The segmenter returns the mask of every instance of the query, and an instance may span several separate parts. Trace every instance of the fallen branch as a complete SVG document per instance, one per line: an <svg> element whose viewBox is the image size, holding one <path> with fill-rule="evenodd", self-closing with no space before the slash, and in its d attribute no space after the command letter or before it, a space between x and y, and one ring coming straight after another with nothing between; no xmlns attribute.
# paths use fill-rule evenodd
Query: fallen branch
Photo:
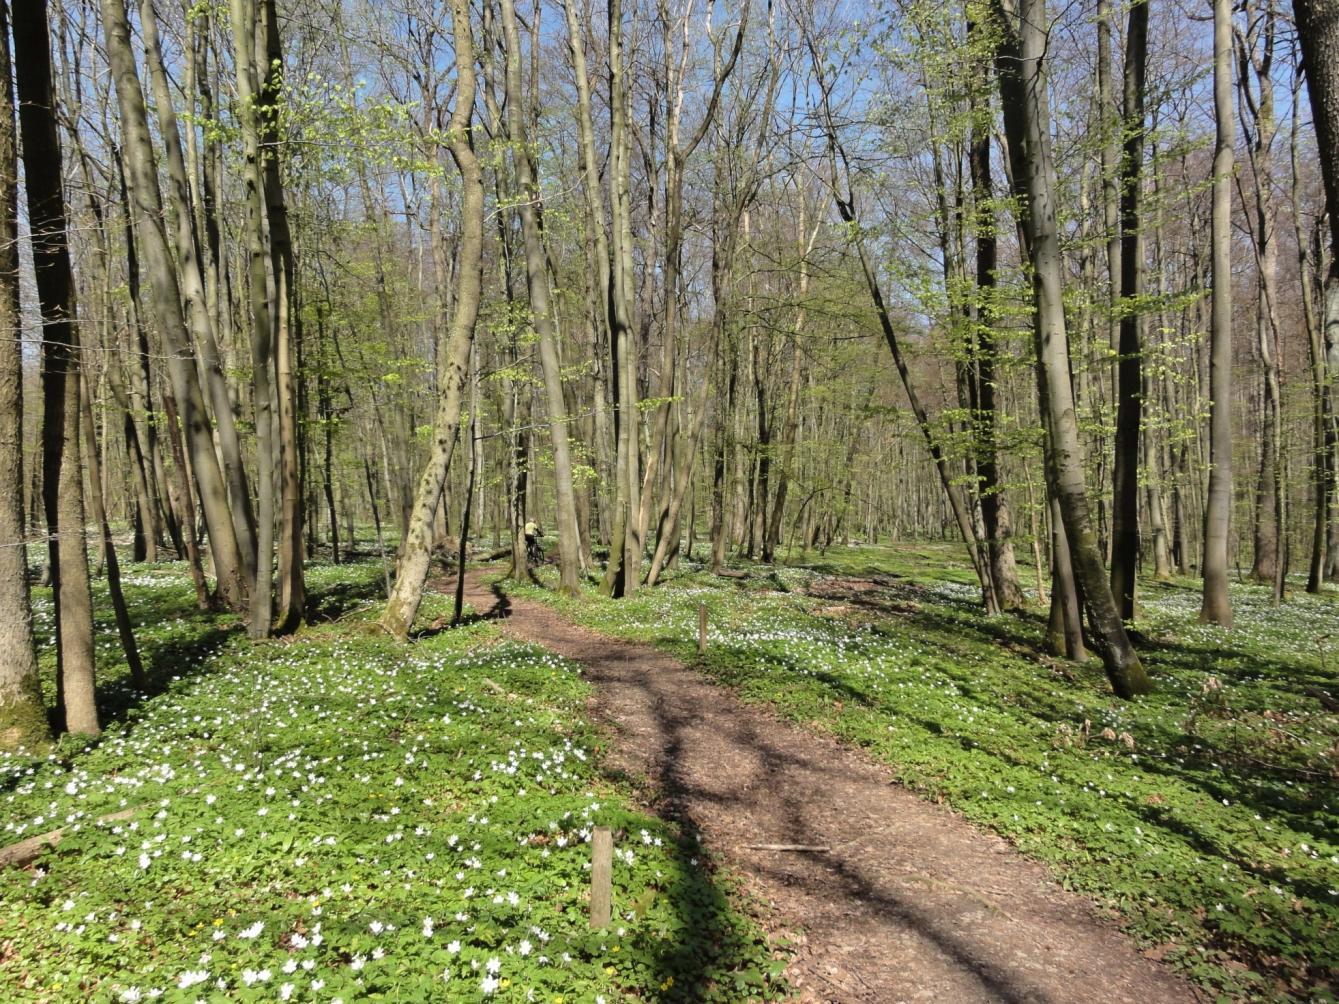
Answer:
<svg viewBox="0 0 1339 1004"><path fill-rule="evenodd" d="M45 848L56 846L65 834L67 828L64 827L30 837L0 849L0 869L11 867L23 867L35 860ZM93 825L124 820L132 817L142 806L137 806L96 818Z"/></svg>
<svg viewBox="0 0 1339 1004"><path fill-rule="evenodd" d="M826 845L776 844L745 844L743 849L784 852L827 853L832 849Z"/></svg>

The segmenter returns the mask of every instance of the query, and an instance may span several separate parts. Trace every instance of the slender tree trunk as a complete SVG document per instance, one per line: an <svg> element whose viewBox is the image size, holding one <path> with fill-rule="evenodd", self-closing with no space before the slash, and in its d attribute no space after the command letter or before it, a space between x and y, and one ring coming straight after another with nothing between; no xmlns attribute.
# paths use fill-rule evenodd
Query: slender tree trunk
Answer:
<svg viewBox="0 0 1339 1004"><path fill-rule="evenodd" d="M6 333L0 339L0 645L0 751L41 753L52 739L41 692L35 652L26 555L23 496L23 388L22 351L19 339L9 334L20 330L19 269L17 212L17 140L9 41L9 14L7 0L0 0L0 331Z"/></svg>
<svg viewBox="0 0 1339 1004"><path fill-rule="evenodd" d="M1323 284L1322 336L1319 345L1324 361L1324 391L1321 402L1323 433L1327 444L1325 468L1329 499L1334 497L1339 456L1339 368L1339 7L1326 0L1294 0L1294 10L1313 120L1315 125L1330 233L1329 265ZM1330 579L1339 579L1339 520L1331 520L1328 532L1328 556L1323 563Z"/></svg>
<svg viewBox="0 0 1339 1004"><path fill-rule="evenodd" d="M1005 128L1033 277L1035 346L1038 360L1039 395L1049 423L1048 473L1060 511L1082 597L1111 684L1119 696L1127 697L1151 690L1151 684L1126 633L1106 577L1090 513L1069 368L1070 362L1063 298L1063 275L1054 197L1055 184L1050 145L1050 118L1042 69L1047 25L1043 0L1023 0L1015 6L1010 0L995 0L1001 38L996 65L1005 111Z"/></svg>
<svg viewBox="0 0 1339 1004"><path fill-rule="evenodd" d="M109 591L119 638L135 688L145 693L150 685L138 652L131 622L121 586L119 566L110 525L107 516L100 476L100 462L90 395L86 378L82 378L81 403L86 461L91 490L90 497L94 521L100 529L102 554L104 559Z"/></svg>
<svg viewBox="0 0 1339 1004"><path fill-rule="evenodd" d="M1203 594L1200 620L1231 627L1232 613L1228 588L1228 543L1232 502L1231 437L1232 310L1231 305L1231 177L1233 169L1234 126L1232 100L1232 46L1231 25L1232 5L1230 0L1214 0L1214 93L1217 134L1213 168L1212 249L1212 313L1210 333L1210 472L1204 528Z"/></svg>
<svg viewBox="0 0 1339 1004"><path fill-rule="evenodd" d="M55 612L57 652L57 714L61 728L71 733L94 734L101 732L96 704L93 623L86 548L80 433L80 342L62 188L62 157L57 131L46 0L20 4L13 18L14 62L22 140L24 172L36 283L43 329L43 498L49 537L49 560Z"/></svg>
<svg viewBox="0 0 1339 1004"><path fill-rule="evenodd" d="M304 575L303 527L304 517L295 372L300 333L300 311L295 309L296 300L294 252L279 160L281 145L278 127L278 106L282 98L283 56L274 0L259 0L259 10L265 42L264 62L256 61L262 70L259 95L266 112L260 123L262 144L269 151L263 159L263 183L273 301L270 314L274 318L273 347L276 386L280 493L277 568L279 576L275 628L283 634L295 630L304 618L306 598Z"/></svg>
<svg viewBox="0 0 1339 1004"><path fill-rule="evenodd" d="M611 243L610 320L617 404L616 427L618 445L614 532L603 588L611 596L620 597L634 594L639 580L643 547L637 519L640 511L640 423L637 405L637 337L632 316L633 253L630 196L631 157L628 121L628 92L623 44L623 19L622 0L609 0L610 162Z"/></svg>
<svg viewBox="0 0 1339 1004"><path fill-rule="evenodd" d="M973 113L969 164L975 208L977 323L974 374L976 410L976 454L981 516L997 600L1004 610L1025 605L1012 544L1012 518L1000 479L997 427L997 362L999 354L995 324L997 245L994 198L990 161L991 132L989 127L988 66L984 55L974 60ZM968 25L969 35L975 36L980 29L974 21Z"/></svg>
<svg viewBox="0 0 1339 1004"><path fill-rule="evenodd" d="M1308 338L1308 356L1312 381L1313 436L1312 464L1313 518L1306 590L1312 594L1321 592L1324 579L1328 527L1332 516L1332 501L1335 485L1334 457L1327 432L1331 423L1330 406L1330 383L1321 327L1316 310L1311 241L1302 222L1298 152L1301 77L1299 72L1293 82L1290 139L1290 197L1301 287L1301 296L1304 324Z"/></svg>
<svg viewBox="0 0 1339 1004"><path fill-rule="evenodd" d="M154 307L168 359L173 395L181 406L186 443L203 506L220 596L229 608L239 611L246 609L246 583L225 482L218 462L181 305L182 298L163 221L164 217L143 97L137 73L124 0L101 0L106 46L121 115L125 159L137 234L147 262Z"/></svg>
<svg viewBox="0 0 1339 1004"><path fill-rule="evenodd" d="M1138 463L1143 394L1140 297L1143 291L1144 253L1141 214L1145 118L1145 67L1147 51L1148 0L1135 0L1129 11L1123 78L1123 147L1120 165L1120 240L1119 355L1117 369L1117 408L1113 471L1113 502L1111 586L1123 620L1129 621L1135 618L1135 590L1139 553Z"/></svg>
<svg viewBox="0 0 1339 1004"><path fill-rule="evenodd" d="M420 603L429 568L432 526L457 440L460 414L481 293L483 230L483 177L473 146L470 127L475 96L475 57L467 0L452 0L452 22L457 71L456 103L447 129L449 148L462 180L461 232L456 273L458 286L447 347L447 361L434 426L432 452L420 482L402 552L398 577L381 621L383 627L399 640L407 638Z"/></svg>
<svg viewBox="0 0 1339 1004"><path fill-rule="evenodd" d="M542 204L535 168L531 157L521 93L521 53L513 0L500 0L507 54L505 69L508 127L521 199L517 208L521 219L532 320L538 339L550 437L553 449L561 592L575 596L579 590L580 542L577 527L567 416L562 388L556 323L547 267L544 232L541 220Z"/></svg>
<svg viewBox="0 0 1339 1004"><path fill-rule="evenodd" d="M184 316L194 344L203 356L205 382L214 413L214 427L243 571L249 580L254 579L254 521L231 400L223 370L213 319L209 312L190 197L190 188L170 87L159 40L152 0L140 0L140 19L160 136L164 147L168 182L168 200L174 215L179 286L184 299Z"/></svg>
<svg viewBox="0 0 1339 1004"><path fill-rule="evenodd" d="M239 109L245 160L244 180L248 209L246 232L251 326L253 401L255 416L258 506L253 580L248 628L251 639L268 637L272 625L275 509L273 468L275 458L272 373L272 323L274 318L269 297L269 255L265 237L266 222L264 173L260 148L260 87L257 77L256 41L258 10L255 0L232 0L231 8Z"/></svg>

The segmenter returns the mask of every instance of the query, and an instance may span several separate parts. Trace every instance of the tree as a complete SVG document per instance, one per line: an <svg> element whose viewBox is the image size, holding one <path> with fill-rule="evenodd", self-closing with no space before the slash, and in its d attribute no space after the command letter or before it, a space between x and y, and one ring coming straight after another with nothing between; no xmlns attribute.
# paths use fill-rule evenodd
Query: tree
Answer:
<svg viewBox="0 0 1339 1004"><path fill-rule="evenodd" d="M406 639L419 606L430 563L432 528L458 437L460 416L472 342L479 309L482 280L484 197L483 176L473 145L471 125L476 86L475 59L467 0L452 0L452 22L457 74L456 102L447 128L446 141L462 181L461 234L457 256L457 295L448 338L445 377L439 388L438 408L433 430L433 448L420 482L403 548L397 580L380 622L395 638Z"/></svg>
<svg viewBox="0 0 1339 1004"><path fill-rule="evenodd" d="M23 149L24 174L43 336L43 499L48 531L50 568L57 629L57 716L59 726L70 733L97 734L101 731L96 701L93 621L86 548L80 432L80 344L62 186L62 154L57 131L46 3L21 3L14 16L14 61Z"/></svg>
<svg viewBox="0 0 1339 1004"><path fill-rule="evenodd" d="M0 658L0 750L40 750L51 738L40 689L32 626L23 507L23 464L22 351L19 339L6 335L0 338L0 542ZM17 213L17 141L9 44L9 16L7 0L0 0L0 332L19 331L19 271Z"/></svg>
<svg viewBox="0 0 1339 1004"><path fill-rule="evenodd" d="M115 85L123 134L123 154L135 230L149 275L153 309L166 352L173 396L180 408L186 449L203 508L220 599L232 610L245 610L248 588L225 481L218 461L183 310L181 290L165 228L165 219L144 101L130 39L129 22L124 0L102 0L101 6L108 59Z"/></svg>
<svg viewBox="0 0 1339 1004"><path fill-rule="evenodd" d="M578 592L579 548L566 408L563 397L558 349L558 338L542 220L543 205L525 119L527 114L537 114L537 109L525 112L521 90L521 51L513 0L500 0L507 51L505 75L508 128L520 194L517 210L521 220L532 322L539 341L539 352L553 454L560 560L561 590L573 596Z"/></svg>
<svg viewBox="0 0 1339 1004"><path fill-rule="evenodd" d="M1146 55L1149 6L1147 0L1137 0L1130 6L1123 75L1123 144L1120 173L1120 274L1117 412L1113 470L1113 532L1110 582L1123 619L1132 620L1135 615L1135 584L1139 553L1138 468L1143 393L1140 297L1143 291L1144 249L1140 208L1144 152Z"/></svg>
<svg viewBox="0 0 1339 1004"><path fill-rule="evenodd" d="M1320 412L1324 438L1328 441L1328 460L1323 462L1329 495L1333 497L1336 481L1336 460L1339 456L1339 395L1335 388L1339 375L1339 7L1327 0L1293 0L1309 100L1315 127L1330 233L1329 265L1323 282L1321 332L1316 349L1322 359ZM1339 553L1331 529L1329 573L1333 579L1339 571ZM1323 493L1317 503L1323 505ZM1311 578L1320 578L1314 571Z"/></svg>
<svg viewBox="0 0 1339 1004"><path fill-rule="evenodd" d="M1044 0L994 0L998 41L996 67L1005 113L1005 132L1032 278L1034 343L1037 357L1038 392L1047 431L1046 460L1048 479L1057 502L1093 635L1114 690L1121 698L1149 692L1152 686L1128 637L1106 577L1091 520L1074 404L1065 313L1048 105L1043 65L1046 43Z"/></svg>
<svg viewBox="0 0 1339 1004"><path fill-rule="evenodd" d="M1210 471L1204 521L1203 593L1200 620L1230 627L1233 621L1228 586L1228 547L1232 492L1231 370L1232 366L1231 213L1231 175L1233 171L1235 130L1233 122L1231 0L1214 0L1214 91L1216 138L1213 169L1212 254L1212 305L1210 355Z"/></svg>

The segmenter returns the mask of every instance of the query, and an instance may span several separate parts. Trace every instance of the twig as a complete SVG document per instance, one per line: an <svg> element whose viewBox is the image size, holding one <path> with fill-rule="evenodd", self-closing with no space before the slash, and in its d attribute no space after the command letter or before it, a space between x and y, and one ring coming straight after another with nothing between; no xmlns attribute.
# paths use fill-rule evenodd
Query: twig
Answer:
<svg viewBox="0 0 1339 1004"><path fill-rule="evenodd" d="M827 853L832 849L826 845L776 844L743 844L743 849L785 852Z"/></svg>

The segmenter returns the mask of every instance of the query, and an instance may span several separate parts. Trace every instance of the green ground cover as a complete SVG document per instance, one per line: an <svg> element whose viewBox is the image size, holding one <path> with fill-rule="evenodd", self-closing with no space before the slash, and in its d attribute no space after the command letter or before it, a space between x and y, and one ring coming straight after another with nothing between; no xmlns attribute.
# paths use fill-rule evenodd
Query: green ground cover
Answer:
<svg viewBox="0 0 1339 1004"><path fill-rule="evenodd" d="M98 742L67 740L49 757L0 756L0 845L64 825L70 834L33 867L0 872L0 1001L392 1000L611 1001L628 998L732 1001L777 995L779 963L755 924L729 901L729 884L692 843L665 824L634 809L630 791L602 775L584 708L588 691L575 667L541 650L502 640L487 623L431 634L407 648L388 641L371 624L380 569L373 565L311 568L317 626L288 641L250 644L233 618L197 613L181 567L134 566L125 574L129 602L157 693L137 695L125 679L104 591L99 599L100 683L107 732ZM600 933L588 929L589 833L599 823L616 828L615 923ZM35 601L45 664L52 662L50 596L39 590ZM93 820L127 807L140 807L129 820L97 825ZM425 603L425 623L446 611L441 597Z"/></svg>
<svg viewBox="0 0 1339 1004"><path fill-rule="evenodd" d="M1096 661L1078 667L1041 654L1042 620L1039 612L984 618L969 568L957 550L930 544L891 548L837 549L773 570L755 566L746 580L719 578L690 565L659 587L618 602L600 598L592 585L575 602L529 586L508 588L556 604L568 617L598 630L663 646L750 699L858 744L889 765L899 781L991 828L1050 866L1063 884L1090 895L1124 923L1139 942L1226 998L1334 999L1339 986L1339 716L1334 713L1339 657L1339 603L1334 592L1316 598L1295 590L1281 609L1271 606L1267 589L1241 585L1232 589L1237 625L1231 632L1197 623L1199 596L1194 582L1142 586L1141 649L1157 683L1157 693L1131 702L1114 698ZM697 604L710 609L709 650L696 657ZM879 575L880 586L845 597L839 577Z"/></svg>

